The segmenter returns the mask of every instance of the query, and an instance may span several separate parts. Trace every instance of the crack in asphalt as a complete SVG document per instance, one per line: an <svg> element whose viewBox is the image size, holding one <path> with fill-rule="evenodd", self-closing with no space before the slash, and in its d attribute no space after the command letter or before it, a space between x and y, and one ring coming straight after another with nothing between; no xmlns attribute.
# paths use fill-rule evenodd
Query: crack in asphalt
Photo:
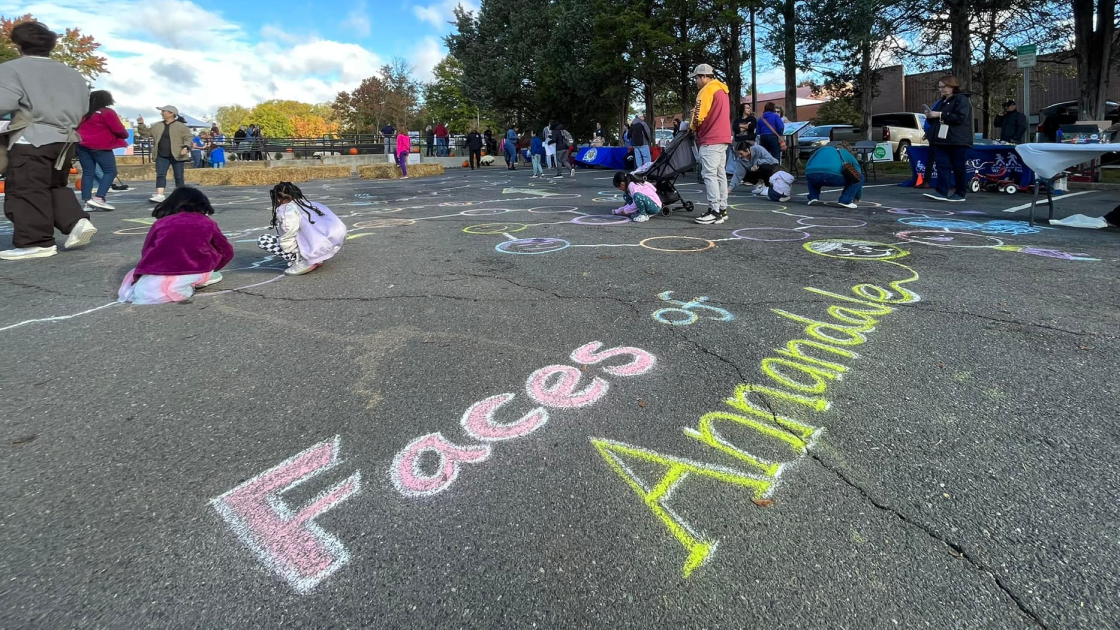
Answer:
<svg viewBox="0 0 1120 630"><path fill-rule="evenodd" d="M1001 591L1010 598L1021 613L1037 626L1045 630L1047 626L1040 616L1035 612L1015 593L1001 576L971 555L960 545L948 539L929 526L911 518L899 510L875 498L872 494L841 471L827 464L817 453L810 451L809 455L826 470L832 473L847 485L859 492L870 504L881 511L889 513L905 524L917 528L933 539L943 544L951 550L951 555L963 559L974 569L989 575Z"/></svg>
<svg viewBox="0 0 1120 630"><path fill-rule="evenodd" d="M64 297L93 298L105 297L105 294L96 295L65 293L49 288L23 282L7 277L0 277L0 282L17 287L36 290Z"/></svg>

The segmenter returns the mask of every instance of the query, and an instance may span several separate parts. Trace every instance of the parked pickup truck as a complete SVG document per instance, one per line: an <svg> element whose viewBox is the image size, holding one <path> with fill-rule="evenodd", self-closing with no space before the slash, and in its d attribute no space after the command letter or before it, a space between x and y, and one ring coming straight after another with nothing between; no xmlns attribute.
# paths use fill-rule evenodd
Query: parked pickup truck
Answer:
<svg viewBox="0 0 1120 630"><path fill-rule="evenodd" d="M895 159L899 161L909 161L909 147L914 146L927 146L927 141L923 138L925 117L922 113L895 113L876 114L872 116L872 139L876 142L890 142Z"/></svg>

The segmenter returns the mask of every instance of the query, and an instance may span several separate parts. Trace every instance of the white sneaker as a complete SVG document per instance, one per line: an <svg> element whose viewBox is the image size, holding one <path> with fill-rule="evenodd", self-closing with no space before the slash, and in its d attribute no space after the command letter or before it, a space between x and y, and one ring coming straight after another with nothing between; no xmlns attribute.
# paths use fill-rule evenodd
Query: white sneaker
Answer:
<svg viewBox="0 0 1120 630"><path fill-rule="evenodd" d="M399 179L409 179L409 176L403 176Z"/></svg>
<svg viewBox="0 0 1120 630"><path fill-rule="evenodd" d="M857 209L858 205L854 203L842 203L838 202L837 205L844 208L853 209Z"/></svg>
<svg viewBox="0 0 1120 630"><path fill-rule="evenodd" d="M11 249L11 250L0 251L0 259L7 260L15 260L35 258L43 258L53 256L57 254L57 247L53 245L48 247L32 247Z"/></svg>
<svg viewBox="0 0 1120 630"><path fill-rule="evenodd" d="M759 196L767 196L769 192L769 188L768 187L764 187L759 190L758 195Z"/></svg>
<svg viewBox="0 0 1120 630"><path fill-rule="evenodd" d="M87 201L87 205L96 208L110 211L115 210L115 207L109 204L103 200L100 200L96 197L94 197Z"/></svg>
<svg viewBox="0 0 1120 630"><path fill-rule="evenodd" d="M721 215L717 212L711 209L709 209L705 214L695 219L694 222L700 224L707 225L716 223L719 219Z"/></svg>
<svg viewBox="0 0 1120 630"><path fill-rule="evenodd" d="M765 194L764 193L764 187L761 185L756 185L752 190L752 194L757 195Z"/></svg>
<svg viewBox="0 0 1120 630"><path fill-rule="evenodd" d="M201 288L213 285L222 281L224 276L219 272L216 271L211 274L211 277L209 281L195 285L196 288Z"/></svg>
<svg viewBox="0 0 1120 630"><path fill-rule="evenodd" d="M285 275L296 276L303 275L312 271L320 265L318 264L309 264L304 259L300 258L289 266L284 272Z"/></svg>
<svg viewBox="0 0 1120 630"><path fill-rule="evenodd" d="M634 222L645 222L649 220L649 216L645 214L638 214L631 220Z"/></svg>
<svg viewBox="0 0 1120 630"><path fill-rule="evenodd" d="M78 221L69 235L64 245L66 249L74 249L88 244L93 236L99 230L87 219L83 218Z"/></svg>
<svg viewBox="0 0 1120 630"><path fill-rule="evenodd" d="M818 199L812 199L808 200L807 205L811 206L816 205L823 205L822 201Z"/></svg>
<svg viewBox="0 0 1120 630"><path fill-rule="evenodd" d="M779 201L784 203L790 201L790 197L788 196L783 196L779 198Z"/></svg>
<svg viewBox="0 0 1120 630"><path fill-rule="evenodd" d="M150 202L155 203L160 203L166 200L166 196L162 194L153 194L149 199Z"/></svg>

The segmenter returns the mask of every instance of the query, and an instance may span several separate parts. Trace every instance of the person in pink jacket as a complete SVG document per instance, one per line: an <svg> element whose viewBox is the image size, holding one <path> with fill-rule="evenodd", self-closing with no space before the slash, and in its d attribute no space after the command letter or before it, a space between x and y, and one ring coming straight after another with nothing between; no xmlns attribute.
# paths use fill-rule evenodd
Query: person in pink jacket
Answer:
<svg viewBox="0 0 1120 630"><path fill-rule="evenodd" d="M408 157L411 151L411 141L407 128L398 130L396 147L397 155L397 161L401 171L402 175L401 179L408 179L407 166Z"/></svg>
<svg viewBox="0 0 1120 630"><path fill-rule="evenodd" d="M118 114L110 106L115 102L110 92L103 90L90 92L89 109L82 119L77 130L81 140L77 150L77 156L82 167L81 196L86 205L86 211L111 211L116 208L106 202L106 196L117 173L117 167L113 150L127 146L128 131L124 127ZM99 181L95 174L98 166L103 173ZM95 179L97 183L97 195L92 195Z"/></svg>

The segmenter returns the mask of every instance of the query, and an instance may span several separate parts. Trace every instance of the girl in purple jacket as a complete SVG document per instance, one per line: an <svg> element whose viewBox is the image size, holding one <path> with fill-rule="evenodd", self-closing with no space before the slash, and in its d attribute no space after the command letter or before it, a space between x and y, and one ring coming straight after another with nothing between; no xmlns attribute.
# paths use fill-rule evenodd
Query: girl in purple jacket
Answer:
<svg viewBox="0 0 1120 630"><path fill-rule="evenodd" d="M152 214L157 220L151 227L144 242L140 263L127 274L119 290L119 301L137 304L153 304L182 301L191 297L196 289L220 282L222 275L217 271L230 262L234 254L232 247L216 223L209 216L215 212L206 196L195 188L182 187L174 190L166 199L155 207Z"/></svg>

